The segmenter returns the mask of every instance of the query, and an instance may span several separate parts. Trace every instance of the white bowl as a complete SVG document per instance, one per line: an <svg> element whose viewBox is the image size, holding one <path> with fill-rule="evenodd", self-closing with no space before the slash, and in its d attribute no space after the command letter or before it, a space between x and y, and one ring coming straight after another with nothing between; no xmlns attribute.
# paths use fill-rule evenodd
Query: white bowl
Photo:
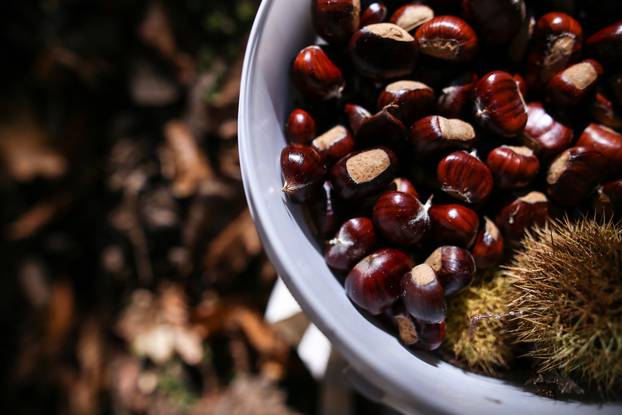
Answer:
<svg viewBox="0 0 622 415"><path fill-rule="evenodd" d="M366 319L349 301L342 286L324 263L318 244L305 223L300 207L286 202L280 190L282 186L278 156L285 143L283 130L284 120L290 110L289 73L290 64L297 51L313 42L309 0L264 0L259 10L248 43L242 79L239 113L239 138L240 160L248 203L268 256L304 311L368 384L368 389L376 399L406 413L489 414L507 413L576 415L589 413L608 414L622 414L622 403L599 405L549 399L532 394L517 385L467 372L426 353L411 353L392 336Z"/></svg>

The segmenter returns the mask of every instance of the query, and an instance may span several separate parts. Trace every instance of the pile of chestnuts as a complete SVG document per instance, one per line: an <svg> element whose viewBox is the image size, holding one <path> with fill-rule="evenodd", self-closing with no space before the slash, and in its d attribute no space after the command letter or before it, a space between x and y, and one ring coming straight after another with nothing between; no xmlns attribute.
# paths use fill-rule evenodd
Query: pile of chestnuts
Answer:
<svg viewBox="0 0 622 415"><path fill-rule="evenodd" d="M286 120L285 131L289 143L280 153L284 193L291 202L304 204L320 239L325 242L325 261L336 274L345 276L345 291L353 303L369 314L391 320L404 344L431 351L441 346L445 334L446 296L454 295L471 283L478 270L493 269L506 261L529 228L555 216L595 213L617 216L622 206L622 1L451 0L366 2L362 0L310 0L313 23L320 41L303 49L294 57L291 72L296 107Z"/></svg>

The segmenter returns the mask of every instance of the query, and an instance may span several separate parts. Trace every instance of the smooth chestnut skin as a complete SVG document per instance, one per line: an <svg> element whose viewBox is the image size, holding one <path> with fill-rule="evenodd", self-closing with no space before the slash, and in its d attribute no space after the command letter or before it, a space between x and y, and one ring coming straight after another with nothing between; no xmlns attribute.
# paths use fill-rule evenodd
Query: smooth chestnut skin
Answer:
<svg viewBox="0 0 622 415"><path fill-rule="evenodd" d="M477 204L486 200L491 193L493 188L493 177L489 168L477 157L465 151L457 151L443 158L439 163L437 169L437 179L441 186L441 190L455 198L470 204Z"/></svg>
<svg viewBox="0 0 622 415"><path fill-rule="evenodd" d="M341 224L345 213L345 208L343 202L337 198L330 180L325 180L322 187L312 199L308 203L309 213L314 224L319 237L323 239L329 238L333 236Z"/></svg>
<svg viewBox="0 0 622 415"><path fill-rule="evenodd" d="M439 323L445 320L446 309L445 298L445 292L433 269L428 264L424 263L417 266L406 272L403 276L401 282L403 293L403 302L408 313L416 319L426 323Z"/></svg>
<svg viewBox="0 0 622 415"><path fill-rule="evenodd" d="M303 109L297 108L292 111L289 116L286 125L286 134L290 143L301 144L310 144L310 143L316 135L316 122L312 115Z"/></svg>
<svg viewBox="0 0 622 415"><path fill-rule="evenodd" d="M345 86L345 82L341 70L335 65L321 48L317 46L309 46L300 51L293 62L292 71L292 78L294 83L298 90L310 98L318 100L326 100L340 96L342 91Z"/></svg>
<svg viewBox="0 0 622 415"><path fill-rule="evenodd" d="M442 344L446 335L446 326L445 321L432 324L417 320L416 325L419 337L419 341L416 345L417 348L430 351L438 349Z"/></svg>
<svg viewBox="0 0 622 415"><path fill-rule="evenodd" d="M595 204L595 209L598 211L610 214L618 214L622 213L622 178L617 180L611 181L602 184L598 189Z"/></svg>
<svg viewBox="0 0 622 415"><path fill-rule="evenodd" d="M415 37L421 53L442 60L456 62L466 62L472 60L476 55L478 48L478 39L476 34L472 27L461 18L454 16L438 16L421 25L416 31Z"/></svg>
<svg viewBox="0 0 622 415"><path fill-rule="evenodd" d="M407 75L414 69L418 53L417 43L410 34L398 26L390 23L379 23L366 26L355 32L350 41L349 48L352 63L359 74L365 77L380 80L402 77Z"/></svg>
<svg viewBox="0 0 622 415"><path fill-rule="evenodd" d="M360 14L360 0L313 0L312 7L312 14L313 24L317 34L330 43L338 45L347 43L351 36L359 28Z"/></svg>
<svg viewBox="0 0 622 415"><path fill-rule="evenodd" d="M583 132L577 141L576 146L582 146L594 151L600 152L606 160L608 167L606 172L608 176L614 176L622 174L622 134L619 133L605 126L597 124L590 124Z"/></svg>
<svg viewBox="0 0 622 415"><path fill-rule="evenodd" d="M525 232L533 226L540 226L544 224L549 215L549 203L547 198L543 193L534 191L527 194L512 201L502 208L495 218L495 223L501 231L505 239L510 243L515 244L521 240Z"/></svg>
<svg viewBox="0 0 622 415"><path fill-rule="evenodd" d="M426 5L417 3L407 3L396 10L391 17L390 21L395 24L401 27L412 34L418 27L434 18L434 11Z"/></svg>
<svg viewBox="0 0 622 415"><path fill-rule="evenodd" d="M387 145L393 148L402 146L406 143L407 131L403 123L391 112L391 107L387 106L382 109L377 113L368 117L362 122L355 135L355 142L359 148L363 148L372 147L380 145Z"/></svg>
<svg viewBox="0 0 622 415"><path fill-rule="evenodd" d="M618 130L622 129L622 118L611 99L604 93L601 91L595 94L589 105L589 109L591 117L596 123L601 124L612 129L616 129Z"/></svg>
<svg viewBox="0 0 622 415"><path fill-rule="evenodd" d="M415 156L420 159L426 159L440 154L449 150L472 147L476 138L475 129L468 123L458 119L448 119L444 117L436 115L432 115L421 119L411 125L409 138L415 152Z"/></svg>
<svg viewBox="0 0 622 415"><path fill-rule="evenodd" d="M473 210L465 206L457 204L445 204L441 205L432 205L429 212L431 223L431 229L429 233L429 240L434 246L447 245L453 245L468 248L472 246L478 233L480 221L477 213Z"/></svg>
<svg viewBox="0 0 622 415"><path fill-rule="evenodd" d="M553 158L571 146L574 136L573 130L557 121L546 111L541 103L534 102L527 105L528 120L522 135L522 140L524 145L532 149L543 161L547 161Z"/></svg>
<svg viewBox="0 0 622 415"><path fill-rule="evenodd" d="M331 164L353 151L355 143L349 131L343 126L337 125L321 135L315 138L311 143L312 147L318 151L325 161L326 163Z"/></svg>
<svg viewBox="0 0 622 415"><path fill-rule="evenodd" d="M387 191L395 191L409 194L415 198L419 200L419 195L417 191L412 182L405 178L401 177L397 177L387 186Z"/></svg>
<svg viewBox="0 0 622 415"><path fill-rule="evenodd" d="M617 65L622 64L622 20L619 21L604 28L595 33L588 38L585 43L589 52L608 65Z"/></svg>
<svg viewBox="0 0 622 415"><path fill-rule="evenodd" d="M359 129L363 123L367 118L371 117L372 114L363 107L356 104L349 103L345 105L344 109L348 122L351 131L356 135Z"/></svg>
<svg viewBox="0 0 622 415"><path fill-rule="evenodd" d="M552 77L547 85L547 91L550 101L559 106L572 106L578 103L594 90L603 72L602 66L597 62L591 59L569 66Z"/></svg>
<svg viewBox="0 0 622 415"><path fill-rule="evenodd" d="M282 174L284 182L282 190L290 201L297 203L303 203L309 200L322 184L326 172L326 168L320 154L315 150L312 147L298 144L292 144L282 149L280 160Z"/></svg>
<svg viewBox="0 0 622 415"><path fill-rule="evenodd" d="M476 269L476 264L474 259L470 252L463 248L455 246L444 246L437 248L424 262L432 268L441 284L444 288L444 292L447 297L460 291L466 287L472 282Z"/></svg>
<svg viewBox="0 0 622 415"><path fill-rule="evenodd" d="M468 73L455 80L448 86L443 88L437 102L437 109L441 115L450 118L463 118L470 111L472 100L472 94L478 77L472 73Z"/></svg>
<svg viewBox="0 0 622 415"><path fill-rule="evenodd" d="M358 262L348 274L345 281L345 291L349 298L357 305L373 315L379 315L399 299L402 291L401 284L402 276L412 268L413 263L410 257L399 249L385 248L374 252Z"/></svg>
<svg viewBox="0 0 622 415"><path fill-rule="evenodd" d="M373 217L374 223L379 231L388 241L402 245L413 245L422 240L426 233L430 230L431 224L428 212L430 205L424 205L417 199L410 194L396 191L392 191L383 194L376 203L373 210Z"/></svg>
<svg viewBox="0 0 622 415"><path fill-rule="evenodd" d="M376 148L355 152L343 157L331 168L330 173L331 181L337 193L342 199L347 200L360 199L378 192L385 188L394 179L397 166L397 158L393 152L386 148L380 147Z"/></svg>
<svg viewBox="0 0 622 415"><path fill-rule="evenodd" d="M526 7L523 0L464 0L462 4L463 6L463 12L467 19L472 22L482 40L491 44L504 44L510 42L519 31L523 22L526 17Z"/></svg>
<svg viewBox="0 0 622 415"><path fill-rule="evenodd" d="M383 23L386 19L388 14L388 10L386 6L382 3L378 2L374 2L367 7L361 15L360 20L360 27L366 26L372 24Z"/></svg>
<svg viewBox="0 0 622 415"><path fill-rule="evenodd" d="M475 116L480 125L494 133L498 134L504 137L513 137L522 133L527 122L528 118L525 103L516 82L509 73L501 71L493 71L482 77L476 84L474 92L475 102L474 100Z"/></svg>
<svg viewBox="0 0 622 415"><path fill-rule="evenodd" d="M474 245L471 251L471 253L476 263L477 269L487 269L497 266L503 258L504 252L504 242L502 234L494 222L487 217L484 217L484 223L478 234Z"/></svg>
<svg viewBox="0 0 622 415"><path fill-rule="evenodd" d="M508 146L504 145L493 149L488 155L486 163L492 172L496 185L501 189L513 189L527 186L537 175L539 171L540 165L539 161L531 149L527 147L522 147Z"/></svg>
<svg viewBox="0 0 622 415"><path fill-rule="evenodd" d="M377 243L377 239L372 220L364 217L358 217L346 221L339 229L335 236L325 243L324 257L325 261L330 268L336 271L343 272L349 272L355 264L371 253Z"/></svg>
<svg viewBox="0 0 622 415"><path fill-rule="evenodd" d="M386 86L379 96L378 101L378 108L382 109L389 106L388 111L400 119L405 126L409 126L418 119L432 113L435 109L436 99L434 90L425 84L414 81L402 80L390 84Z"/></svg>

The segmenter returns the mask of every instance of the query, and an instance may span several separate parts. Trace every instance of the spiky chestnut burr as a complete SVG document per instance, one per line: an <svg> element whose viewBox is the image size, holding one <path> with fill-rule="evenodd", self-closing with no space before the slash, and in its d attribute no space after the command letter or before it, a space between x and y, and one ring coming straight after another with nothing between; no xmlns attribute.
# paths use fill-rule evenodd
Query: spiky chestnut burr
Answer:
<svg viewBox="0 0 622 415"><path fill-rule="evenodd" d="M512 318L515 327L513 333L516 339L531 346L529 354L537 363L539 373L558 371L586 386L591 387L605 394L622 390L622 263L622 224L584 217L574 221L568 219L552 222L547 226L538 228L525 238L511 265L504 270L505 277L512 279L514 290L509 308L520 312Z"/></svg>

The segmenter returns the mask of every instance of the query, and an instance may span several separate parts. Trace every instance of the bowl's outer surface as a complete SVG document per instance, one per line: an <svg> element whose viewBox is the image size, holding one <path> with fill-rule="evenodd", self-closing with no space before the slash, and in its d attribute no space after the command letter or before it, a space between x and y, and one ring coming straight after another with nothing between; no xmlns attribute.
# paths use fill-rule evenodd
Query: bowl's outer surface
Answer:
<svg viewBox="0 0 622 415"><path fill-rule="evenodd" d="M258 230L270 259L305 312L364 379L371 384L377 398L406 413L489 414L562 414L567 415L592 413L605 414L622 414L622 404L590 405L577 402L556 401L534 395L513 384L467 372L424 353L414 355L402 346L395 338L367 320L349 301L342 286L326 266L315 241L304 221L301 209L285 201L280 190L281 184L279 155L285 141L282 127L289 108L289 73L290 63L298 50L313 41L310 19L310 0L263 0L248 43L242 80L239 115L239 137L240 159L247 199Z"/></svg>

